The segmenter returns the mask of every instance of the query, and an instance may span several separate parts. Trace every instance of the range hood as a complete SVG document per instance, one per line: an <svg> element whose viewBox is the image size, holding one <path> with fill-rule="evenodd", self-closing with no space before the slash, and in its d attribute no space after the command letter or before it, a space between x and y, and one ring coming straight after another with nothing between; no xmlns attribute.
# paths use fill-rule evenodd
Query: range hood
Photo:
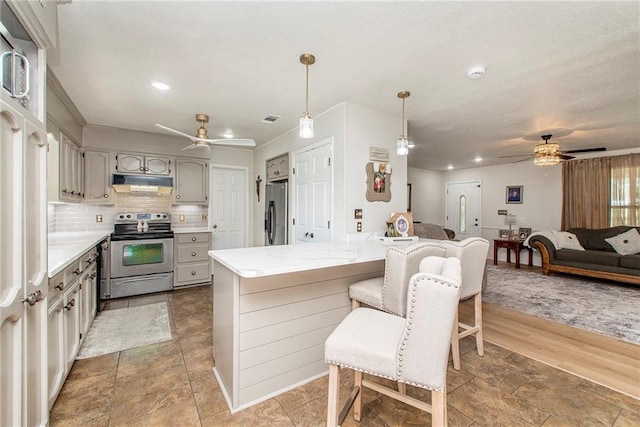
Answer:
<svg viewBox="0 0 640 427"><path fill-rule="evenodd" d="M112 182L114 190L117 192L126 193L154 193L160 195L168 195L171 193L173 185L173 178L167 177L140 175L131 175L113 174Z"/></svg>

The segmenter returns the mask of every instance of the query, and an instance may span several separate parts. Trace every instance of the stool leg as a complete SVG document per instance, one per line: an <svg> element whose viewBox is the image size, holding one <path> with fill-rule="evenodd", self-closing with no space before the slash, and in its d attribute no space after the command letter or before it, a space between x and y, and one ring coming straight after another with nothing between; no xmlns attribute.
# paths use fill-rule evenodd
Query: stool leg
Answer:
<svg viewBox="0 0 640 427"><path fill-rule="evenodd" d="M360 307L360 302L354 299L350 300L352 301L352 311Z"/></svg>
<svg viewBox="0 0 640 427"><path fill-rule="evenodd" d="M354 407L354 418L357 422L361 420L362 402L362 392L363 394L362 385L362 380L363 374L359 371L354 371L354 387L359 387L360 391L354 402L353 409Z"/></svg>
<svg viewBox="0 0 640 427"><path fill-rule="evenodd" d="M399 382L397 383L398 387L398 390L400 394L406 395L406 384L404 383Z"/></svg>
<svg viewBox="0 0 640 427"><path fill-rule="evenodd" d="M327 427L335 427L338 425L339 417L338 407L339 395L339 383L340 369L338 365L330 364L329 369L328 403L327 412Z"/></svg>
<svg viewBox="0 0 640 427"><path fill-rule="evenodd" d="M455 313L455 317L452 336L451 342L451 346L453 362L454 369L460 370L460 362L459 341L458 312L458 308L456 308Z"/></svg>
<svg viewBox="0 0 640 427"><path fill-rule="evenodd" d="M479 356L483 356L484 354L483 340L482 305L482 293L477 293L474 298L474 305L475 325L480 329L475 333L476 339L477 352Z"/></svg>
<svg viewBox="0 0 640 427"><path fill-rule="evenodd" d="M431 392L432 404L432 427L447 427L447 411L446 394L446 390L443 392L433 391Z"/></svg>

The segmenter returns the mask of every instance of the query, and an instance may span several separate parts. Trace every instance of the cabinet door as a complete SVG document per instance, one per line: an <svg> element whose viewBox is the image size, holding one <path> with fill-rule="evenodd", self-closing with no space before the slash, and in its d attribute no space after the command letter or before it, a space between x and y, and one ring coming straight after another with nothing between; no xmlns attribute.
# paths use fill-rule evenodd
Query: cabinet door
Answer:
<svg viewBox="0 0 640 427"><path fill-rule="evenodd" d="M110 182L109 180L110 176L109 165L110 157L108 152L94 151L85 151L84 156L84 169L89 172L84 174L84 201L97 204L114 204Z"/></svg>
<svg viewBox="0 0 640 427"><path fill-rule="evenodd" d="M178 158L176 161L176 171L174 203L178 204L182 203L187 204L201 204L206 205L208 200L208 164L206 160L190 159L184 159Z"/></svg>
<svg viewBox="0 0 640 427"><path fill-rule="evenodd" d="M24 119L19 113L0 99L0 184L0 203L2 207L2 220L0 224L0 299L0 374L0 426L26 425L26 416L23 412L23 374L26 370L23 361L26 339L24 325L26 321L26 304L22 303L25 291L25 285L22 275L22 262L23 246L22 231L23 205L22 200L23 176L22 147L24 130Z"/></svg>
<svg viewBox="0 0 640 427"><path fill-rule="evenodd" d="M144 172L147 174L156 175L171 175L171 159L167 157L151 156L145 156L145 168Z"/></svg>
<svg viewBox="0 0 640 427"><path fill-rule="evenodd" d="M139 154L123 153L118 153L117 156L117 166L116 166L118 173L140 174L144 173L144 169L145 165L144 160L144 156Z"/></svg>
<svg viewBox="0 0 640 427"><path fill-rule="evenodd" d="M49 308L48 319L48 347L47 351L48 361L48 405L49 409L52 407L62 386L65 375L66 364L65 351L64 323L65 311L62 296Z"/></svg>
<svg viewBox="0 0 640 427"><path fill-rule="evenodd" d="M72 176L71 172L72 164L71 159L72 155L71 152L73 143L64 133L60 133L60 146L59 169L59 188L60 194L59 196L61 200L69 200L73 197L71 195L72 187L71 180Z"/></svg>
<svg viewBox="0 0 640 427"><path fill-rule="evenodd" d="M266 164L267 172L267 180L274 180L278 178L279 171L277 162L275 160L271 160L267 161L267 166Z"/></svg>
<svg viewBox="0 0 640 427"><path fill-rule="evenodd" d="M80 280L81 284L81 292L82 296L81 301L81 308L80 312L81 320L80 332L82 337L85 337L95 316L95 309L96 305L95 300L96 278L97 274L95 263L84 272Z"/></svg>
<svg viewBox="0 0 640 427"><path fill-rule="evenodd" d="M80 282L75 281L64 295L64 308L65 350L65 373L70 370L79 349L80 339L80 309L81 305Z"/></svg>
<svg viewBox="0 0 640 427"><path fill-rule="evenodd" d="M278 175L279 179L283 179L288 177L289 167L289 160L288 155L285 155L275 160L277 161Z"/></svg>
<svg viewBox="0 0 640 427"><path fill-rule="evenodd" d="M78 161L78 157L79 149L74 143L70 143L69 158L68 183L72 200L80 196L80 191L78 183L79 167Z"/></svg>

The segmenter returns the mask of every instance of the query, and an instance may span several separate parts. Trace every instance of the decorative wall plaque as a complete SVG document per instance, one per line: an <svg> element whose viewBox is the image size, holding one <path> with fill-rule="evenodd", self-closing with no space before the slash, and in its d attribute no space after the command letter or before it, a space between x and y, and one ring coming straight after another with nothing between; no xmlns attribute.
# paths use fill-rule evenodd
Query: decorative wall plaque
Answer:
<svg viewBox="0 0 640 427"><path fill-rule="evenodd" d="M369 162L366 166L367 181L366 182L366 197L367 201L376 201L389 202L391 199L391 167L386 163L377 163Z"/></svg>

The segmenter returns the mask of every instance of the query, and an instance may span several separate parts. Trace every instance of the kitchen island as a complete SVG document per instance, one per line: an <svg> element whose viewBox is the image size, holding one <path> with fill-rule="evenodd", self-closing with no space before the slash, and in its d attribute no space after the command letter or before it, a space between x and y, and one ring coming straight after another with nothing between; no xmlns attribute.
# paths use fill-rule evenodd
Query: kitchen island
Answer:
<svg viewBox="0 0 640 427"><path fill-rule="evenodd" d="M324 361L324 341L351 309L348 291L349 285L358 281L384 275L384 258L388 245L378 240L351 242L304 243L292 245L273 246L209 251L214 263L213 308L213 350L215 363L214 372L220 384L231 412L238 411L326 374L328 368ZM400 247L408 242L393 244Z"/></svg>

